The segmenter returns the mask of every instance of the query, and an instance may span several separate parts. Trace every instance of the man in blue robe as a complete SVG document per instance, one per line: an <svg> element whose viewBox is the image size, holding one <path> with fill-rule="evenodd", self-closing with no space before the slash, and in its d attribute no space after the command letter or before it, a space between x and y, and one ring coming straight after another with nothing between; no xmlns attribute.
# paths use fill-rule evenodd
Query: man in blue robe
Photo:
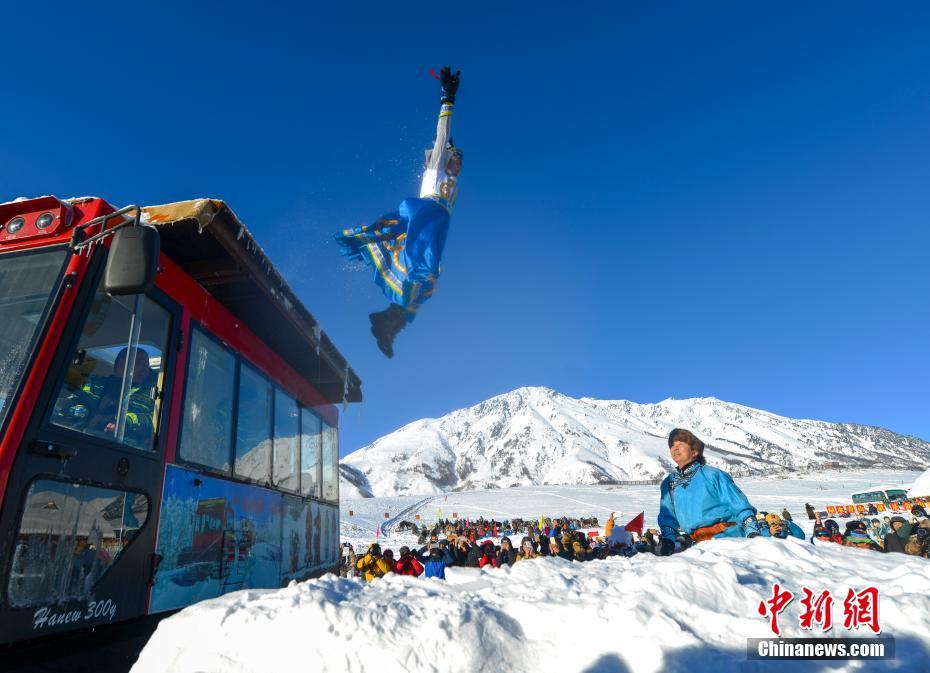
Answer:
<svg viewBox="0 0 930 673"><path fill-rule="evenodd" d="M441 269L441 260L449 226L451 213L457 197L457 179L462 165L462 151L453 144L451 136L451 120L456 93L459 85L459 72L453 74L448 66L441 69L439 78L442 89L441 106L434 145L427 153L419 198L406 198L396 211L386 214L372 224L345 230L335 236L344 255L350 259L363 261L374 269L376 282L391 302L385 310L370 314L371 330L381 351L389 358L393 357L393 340L405 325L413 321L420 306L434 294Z"/></svg>
<svg viewBox="0 0 930 673"><path fill-rule="evenodd" d="M691 431L676 428L669 434L668 443L671 457L678 467L664 479L660 487L660 505L658 522L662 535L662 554L666 555L681 549L681 542L675 542L683 535L696 543L712 538L735 537L754 537L761 534L755 517L757 511L727 473L707 465L703 454L705 445Z"/></svg>

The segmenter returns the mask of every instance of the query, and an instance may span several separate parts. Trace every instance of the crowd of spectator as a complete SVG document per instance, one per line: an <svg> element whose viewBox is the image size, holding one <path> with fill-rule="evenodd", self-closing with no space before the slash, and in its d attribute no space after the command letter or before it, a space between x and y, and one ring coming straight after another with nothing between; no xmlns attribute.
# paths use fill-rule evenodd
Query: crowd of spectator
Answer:
<svg viewBox="0 0 930 673"><path fill-rule="evenodd" d="M396 557L392 549L382 549L379 543L370 544L364 554L358 555L351 544L343 543L341 572L342 576L358 576L368 581L392 573L408 575L445 578L445 568L454 566L475 568L513 566L516 562L543 557L556 557L575 562L584 562L616 555L632 556L638 553L661 553L660 532L652 528L641 535L633 532L623 541L612 542L608 536L591 537L582 529L562 528L558 525L541 530L531 525L516 546L504 528L498 544L490 537L480 538L478 528L463 529L462 534L454 533L443 539L431 533L427 543L417 549L401 546Z"/></svg>
<svg viewBox="0 0 930 673"><path fill-rule="evenodd" d="M418 537L418 544L423 545L433 538L445 537L450 540L468 536L473 533L477 538L502 535L511 536L519 535L538 536L540 533L548 537L554 533L558 536L563 531L599 528L598 517L572 517L564 516L559 518L543 517L536 519L527 519L517 518L499 521L482 517L475 519L439 519L431 526L424 525L418 526L415 522L403 521L398 524L397 529L401 531L408 530Z"/></svg>
<svg viewBox="0 0 930 673"><path fill-rule="evenodd" d="M845 522L845 530L841 531L839 523L832 518L822 521L819 514L815 514L814 532L811 542L831 542L851 547L889 553L901 553L930 559L930 518L913 513L907 516L866 517L853 519Z"/></svg>

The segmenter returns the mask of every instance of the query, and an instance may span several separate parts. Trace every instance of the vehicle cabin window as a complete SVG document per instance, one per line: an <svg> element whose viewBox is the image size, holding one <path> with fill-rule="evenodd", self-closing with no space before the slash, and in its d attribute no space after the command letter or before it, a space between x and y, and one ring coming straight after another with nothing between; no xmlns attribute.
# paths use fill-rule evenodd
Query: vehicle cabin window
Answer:
<svg viewBox="0 0 930 673"><path fill-rule="evenodd" d="M853 495L853 504L864 504L872 502L882 502L884 499L884 493L881 491L875 491L871 492L866 492Z"/></svg>
<svg viewBox="0 0 930 673"><path fill-rule="evenodd" d="M301 409L301 493L305 496L320 499L322 495L321 473L322 459L322 423L320 418L307 409Z"/></svg>
<svg viewBox="0 0 930 673"><path fill-rule="evenodd" d="M104 291L101 283L95 296L69 367L59 387L50 420L54 424L92 436L117 442L142 450L153 451L158 427L160 400L159 391L163 389L165 373L165 353L170 333L171 319L170 313L148 297L125 296L111 297ZM138 340L133 339L139 325Z"/></svg>
<svg viewBox="0 0 930 673"><path fill-rule="evenodd" d="M236 360L233 354L200 331L195 329L192 333L185 394L184 416L181 430L180 457L185 460L228 473L231 468L232 415Z"/></svg>
<svg viewBox="0 0 930 673"><path fill-rule="evenodd" d="M322 430L322 481L323 499L332 502L338 502L338 451L337 428L324 422Z"/></svg>
<svg viewBox="0 0 930 673"><path fill-rule="evenodd" d="M279 389L275 389L273 457L273 483L275 487L293 492L300 492L300 466L299 423L300 419L296 400Z"/></svg>
<svg viewBox="0 0 930 673"><path fill-rule="evenodd" d="M238 402L236 432L235 474L240 477L268 485L271 481L272 435L272 411L273 389L269 381L251 367L243 363L240 369L239 394Z"/></svg>
<svg viewBox="0 0 930 673"><path fill-rule="evenodd" d="M890 489L886 491L888 500L896 502L908 499L907 498L907 491L902 489Z"/></svg>
<svg viewBox="0 0 930 673"><path fill-rule="evenodd" d="M18 607L82 599L91 593L95 585L135 536L149 517L151 503L148 497L140 494L48 479L34 481L27 493L14 549L8 591L11 604Z"/></svg>
<svg viewBox="0 0 930 673"><path fill-rule="evenodd" d="M41 326L43 316L50 302L54 285L60 274L67 254L66 250L61 249L21 255L16 254L0 256L0 424L9 410L8 399L13 393L26 367L33 343Z"/></svg>

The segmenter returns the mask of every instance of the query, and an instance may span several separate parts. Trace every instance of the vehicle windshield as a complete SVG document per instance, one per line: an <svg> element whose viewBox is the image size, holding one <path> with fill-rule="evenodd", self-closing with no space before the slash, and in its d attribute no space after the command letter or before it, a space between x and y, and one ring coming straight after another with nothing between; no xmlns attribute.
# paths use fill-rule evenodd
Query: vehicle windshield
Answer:
<svg viewBox="0 0 930 673"><path fill-rule="evenodd" d="M4 422L10 408L11 397L15 392L49 307L53 290L68 253L64 247L23 253L13 253L0 256L0 426Z"/></svg>
<svg viewBox="0 0 930 673"><path fill-rule="evenodd" d="M907 499L907 491L902 489L890 489L885 491L889 501L899 501Z"/></svg>

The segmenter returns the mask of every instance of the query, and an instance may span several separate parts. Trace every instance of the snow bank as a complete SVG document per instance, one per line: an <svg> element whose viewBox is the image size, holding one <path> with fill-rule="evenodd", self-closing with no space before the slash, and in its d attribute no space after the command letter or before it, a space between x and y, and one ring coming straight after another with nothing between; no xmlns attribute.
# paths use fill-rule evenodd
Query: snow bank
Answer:
<svg viewBox="0 0 930 673"><path fill-rule="evenodd" d="M908 497L921 497L930 495L930 469L928 469L918 477L908 491Z"/></svg>
<svg viewBox="0 0 930 673"><path fill-rule="evenodd" d="M815 546L802 541L714 540L668 559L646 555L577 564L555 559L522 562L509 569L449 569L447 582L395 576L369 584L331 576L273 591L243 591L195 605L162 622L133 669L134 673L334 671L370 672L505 671L512 673L700 671L811 670L811 662L746 662L746 638L771 636L767 620L757 613L759 601L770 597L774 581L801 596L801 586L830 591L836 598L832 636L857 635L843 630L842 601L847 589L876 584L881 590L880 616L883 634L896 637L896 661L868 662L868 670L904 668L915 671L926 665L929 641L926 618L930 607L930 561L896 554L886 555L831 545ZM783 636L823 635L800 630L798 598L780 616ZM819 662L831 670L861 670L862 662Z"/></svg>

